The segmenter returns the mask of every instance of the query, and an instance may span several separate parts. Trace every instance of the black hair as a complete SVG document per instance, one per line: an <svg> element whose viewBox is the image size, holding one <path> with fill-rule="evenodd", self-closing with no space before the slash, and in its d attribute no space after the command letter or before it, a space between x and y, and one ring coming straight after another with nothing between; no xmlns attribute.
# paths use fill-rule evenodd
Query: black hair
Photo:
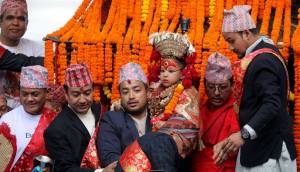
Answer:
<svg viewBox="0 0 300 172"><path fill-rule="evenodd" d="M63 87L66 93L68 92L69 87L68 86L64 84Z"/></svg>
<svg viewBox="0 0 300 172"><path fill-rule="evenodd" d="M259 33L258 29L256 28L251 28L253 29L249 29L248 31L253 34L256 35ZM240 31L238 32L241 36L242 35L244 31Z"/></svg>
<svg viewBox="0 0 300 172"><path fill-rule="evenodd" d="M175 58L180 64L181 66L182 64L182 69L185 68L186 65L185 58L179 58L181 59Z"/></svg>

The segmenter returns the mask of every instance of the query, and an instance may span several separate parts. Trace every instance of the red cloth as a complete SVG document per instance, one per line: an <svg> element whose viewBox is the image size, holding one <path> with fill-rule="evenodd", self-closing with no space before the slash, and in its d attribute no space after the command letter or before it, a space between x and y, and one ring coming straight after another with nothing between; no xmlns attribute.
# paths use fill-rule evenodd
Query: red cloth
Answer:
<svg viewBox="0 0 300 172"><path fill-rule="evenodd" d="M99 121L98 121L93 135L91 138L87 148L86 149L85 153L82 158L80 167L83 168L87 168L96 169L100 168L100 160L97 149L96 140L99 132L100 126L100 122L105 112L107 111L105 107L101 105L101 112L99 115Z"/></svg>
<svg viewBox="0 0 300 172"><path fill-rule="evenodd" d="M146 155L141 148L137 140L134 141L134 142L125 149L121 157L120 158L119 162L123 170L126 172L134 171L135 172L149 172L151 169L151 163Z"/></svg>
<svg viewBox="0 0 300 172"><path fill-rule="evenodd" d="M207 102L202 106L201 111L201 116L203 120L203 127L202 138L206 148L200 152L195 152L192 156L192 168L195 172L199 171L212 172L235 172L235 165L237 153L230 154L228 160L223 163L222 165L218 166L214 163L213 156L213 146L235 132L237 132L240 130L238 122L236 113L234 111L233 106L234 100L231 96L228 101L222 107L213 109L208 108Z"/></svg>
<svg viewBox="0 0 300 172"><path fill-rule="evenodd" d="M33 160L35 156L40 155L48 155L48 153L45 147L43 135L44 131L56 116L57 114L54 112L48 109L44 108L43 113L37 126L32 138L21 156L12 169L11 172L31 172L31 171L33 167Z"/></svg>

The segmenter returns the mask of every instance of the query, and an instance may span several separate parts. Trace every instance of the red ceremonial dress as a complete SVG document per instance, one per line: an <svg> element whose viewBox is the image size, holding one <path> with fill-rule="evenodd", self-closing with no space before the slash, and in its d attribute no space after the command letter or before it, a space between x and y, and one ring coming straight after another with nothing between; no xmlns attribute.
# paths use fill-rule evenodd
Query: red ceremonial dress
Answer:
<svg viewBox="0 0 300 172"><path fill-rule="evenodd" d="M213 146L219 142L223 140L232 134L232 133L237 132L240 130L236 114L233 107L234 101L233 97L230 97L228 101L222 106L218 108L209 108L207 101L202 107L200 115L201 115L203 122L202 140L203 140L205 147L202 151L198 151L193 154L192 159L192 171L197 172L197 171L214 172L235 172L235 165L237 153L231 153L226 161L220 165L216 165L213 159Z"/></svg>

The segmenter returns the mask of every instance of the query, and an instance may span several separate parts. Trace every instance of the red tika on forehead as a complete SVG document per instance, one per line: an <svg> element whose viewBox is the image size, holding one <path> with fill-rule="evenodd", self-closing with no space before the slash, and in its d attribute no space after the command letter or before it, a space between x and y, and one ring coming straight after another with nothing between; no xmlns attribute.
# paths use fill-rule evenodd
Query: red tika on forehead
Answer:
<svg viewBox="0 0 300 172"><path fill-rule="evenodd" d="M169 67L179 68L180 70L180 68L179 64L174 61L176 60L170 59L163 59L161 63L161 66L167 69Z"/></svg>
<svg viewBox="0 0 300 172"><path fill-rule="evenodd" d="M131 80L127 80L128 84L131 84Z"/></svg>

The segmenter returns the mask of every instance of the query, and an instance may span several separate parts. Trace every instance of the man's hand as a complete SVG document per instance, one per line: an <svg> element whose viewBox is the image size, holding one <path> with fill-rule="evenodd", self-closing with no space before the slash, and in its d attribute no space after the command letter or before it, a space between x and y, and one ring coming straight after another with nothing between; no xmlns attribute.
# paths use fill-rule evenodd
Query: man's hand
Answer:
<svg viewBox="0 0 300 172"><path fill-rule="evenodd" d="M232 152L236 152L244 143L244 141L241 136L241 134L240 132L236 132L236 133L231 134L228 138L220 142L214 146L214 152L213 159L214 159L216 164L220 164L224 162L227 158L228 157L228 153Z"/></svg>
<svg viewBox="0 0 300 172"><path fill-rule="evenodd" d="M228 137L223 145L223 149L225 152L226 153L230 152L234 152L238 151L240 147L244 144L244 141L241 136L241 132L240 131L232 134Z"/></svg>
<svg viewBox="0 0 300 172"><path fill-rule="evenodd" d="M117 161L114 162L105 167L102 172L114 172L114 168L115 169L117 165Z"/></svg>
<svg viewBox="0 0 300 172"><path fill-rule="evenodd" d="M221 141L214 145L213 150L214 154L213 155L213 159L214 159L216 164L218 164L218 165L223 163L226 159L227 161L227 156L229 155L225 154L225 153L222 148L223 148L225 143L226 139L222 141Z"/></svg>
<svg viewBox="0 0 300 172"><path fill-rule="evenodd" d="M119 99L113 102L112 103L110 107L111 112L112 111L116 111L117 112L122 111L121 100L122 99Z"/></svg>

